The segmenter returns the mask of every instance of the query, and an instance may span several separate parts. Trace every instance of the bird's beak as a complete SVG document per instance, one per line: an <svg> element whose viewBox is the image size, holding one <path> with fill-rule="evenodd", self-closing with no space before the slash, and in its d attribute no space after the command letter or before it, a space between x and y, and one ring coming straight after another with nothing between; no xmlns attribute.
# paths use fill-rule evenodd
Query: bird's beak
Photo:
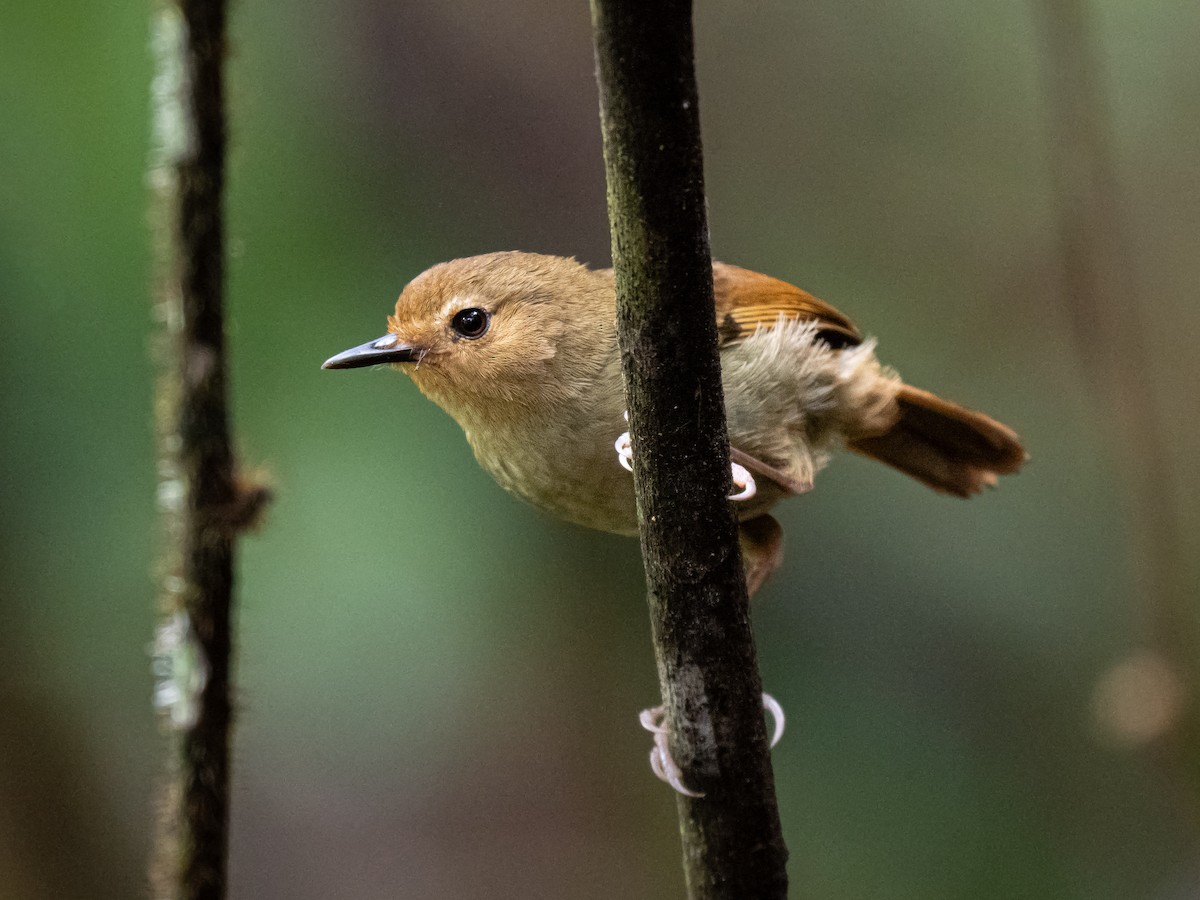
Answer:
<svg viewBox="0 0 1200 900"><path fill-rule="evenodd" d="M322 364L322 369L343 369L363 367L381 364L419 361L423 354L422 350L401 342L398 336L389 334L377 339L347 350L328 359Z"/></svg>

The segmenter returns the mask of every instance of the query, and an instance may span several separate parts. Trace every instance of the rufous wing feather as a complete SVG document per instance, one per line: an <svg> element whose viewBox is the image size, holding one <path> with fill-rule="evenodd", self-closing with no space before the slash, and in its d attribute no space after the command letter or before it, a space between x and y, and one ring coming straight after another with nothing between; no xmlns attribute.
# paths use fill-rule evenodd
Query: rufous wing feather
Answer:
<svg viewBox="0 0 1200 900"><path fill-rule="evenodd" d="M770 328L776 326L781 317L790 320L815 320L821 325L817 336L836 348L862 343L862 336L849 319L829 304L786 282L729 264L713 262L714 291L719 340L724 347L752 336L759 327Z"/></svg>

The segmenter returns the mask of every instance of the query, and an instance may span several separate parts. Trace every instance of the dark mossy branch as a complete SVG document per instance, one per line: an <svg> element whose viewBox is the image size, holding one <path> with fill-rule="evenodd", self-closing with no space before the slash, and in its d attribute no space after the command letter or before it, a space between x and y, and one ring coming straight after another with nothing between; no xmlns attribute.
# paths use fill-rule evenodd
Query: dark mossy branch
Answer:
<svg viewBox="0 0 1200 900"><path fill-rule="evenodd" d="M786 849L782 841L761 702L761 690L734 516L726 497L730 486L729 452L719 365L704 190L690 1L592 0L621 349L634 451L634 471L654 644L671 734L671 748L689 786L706 794L702 799L678 797L689 896L695 898L773 898L786 896Z"/></svg>
<svg viewBox="0 0 1200 900"><path fill-rule="evenodd" d="M163 619L156 644L157 701L171 733L172 755L164 797L153 874L154 897L176 900L217 900L225 896L229 786L231 627L235 537L266 499L266 491L238 485L228 424L224 312L223 188L226 135L222 75L225 47L225 0L180 0L162 3L155 11L154 35L157 69L153 92L156 144L151 177L157 196L154 222L159 268L157 313L164 326L158 349L162 368L158 398L159 494L167 538L161 565Z"/></svg>

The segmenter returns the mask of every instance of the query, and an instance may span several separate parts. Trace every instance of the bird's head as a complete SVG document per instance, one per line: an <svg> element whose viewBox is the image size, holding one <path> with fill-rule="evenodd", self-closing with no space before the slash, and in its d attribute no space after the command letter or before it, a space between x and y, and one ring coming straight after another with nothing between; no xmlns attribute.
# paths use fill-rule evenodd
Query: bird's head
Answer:
<svg viewBox="0 0 1200 900"><path fill-rule="evenodd" d="M610 280L570 259L517 252L502 252L441 263L423 272L404 288L389 319L387 335L327 359L322 368L333 369L389 364L410 376L422 391L460 421L495 415L508 417L543 408L552 396L593 373L614 327Z"/></svg>

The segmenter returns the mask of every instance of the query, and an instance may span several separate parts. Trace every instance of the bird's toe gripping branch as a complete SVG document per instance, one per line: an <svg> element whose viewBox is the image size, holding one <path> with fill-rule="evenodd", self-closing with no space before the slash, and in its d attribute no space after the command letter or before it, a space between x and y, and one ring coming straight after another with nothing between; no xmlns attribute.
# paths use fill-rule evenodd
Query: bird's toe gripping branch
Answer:
<svg viewBox="0 0 1200 900"><path fill-rule="evenodd" d="M736 490L727 498L734 501L743 501L753 498L757 492L757 486L753 477L745 467L736 462L731 462L731 469L732 481ZM628 471L632 472L633 453L630 432L626 430L617 439L614 445L620 465ZM628 412L624 416L628 421Z"/></svg>
<svg viewBox="0 0 1200 900"><path fill-rule="evenodd" d="M673 759L669 751L668 741L669 731L665 723L666 713L665 707L660 706L644 710L638 715L641 726L654 735L654 745L650 753L650 765L655 775L682 795L695 798L703 797L704 793L691 790L683 783L683 772ZM763 708L772 715L773 729L769 747L774 748L782 738L785 726L785 716L782 707L770 694L762 693Z"/></svg>

